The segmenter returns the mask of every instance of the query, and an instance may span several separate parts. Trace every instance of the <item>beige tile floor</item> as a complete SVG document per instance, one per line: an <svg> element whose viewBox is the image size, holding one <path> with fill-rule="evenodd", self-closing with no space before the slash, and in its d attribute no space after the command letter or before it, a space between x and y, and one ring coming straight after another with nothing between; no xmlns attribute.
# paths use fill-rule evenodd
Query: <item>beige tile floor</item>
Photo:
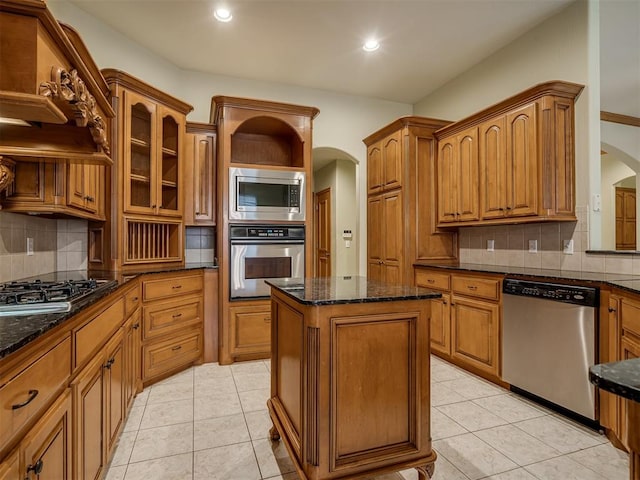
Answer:
<svg viewBox="0 0 640 480"><path fill-rule="evenodd" d="M269 361L257 361L224 366L209 364L191 368L143 391L136 398L107 474L107 480L280 480L298 480L283 444L269 442L268 431L271 425L266 407L269 390ZM613 448L603 436L432 356L432 428L433 446L438 454L434 480L624 480L628 479L628 455ZM414 469L379 477L374 480L417 480Z"/></svg>

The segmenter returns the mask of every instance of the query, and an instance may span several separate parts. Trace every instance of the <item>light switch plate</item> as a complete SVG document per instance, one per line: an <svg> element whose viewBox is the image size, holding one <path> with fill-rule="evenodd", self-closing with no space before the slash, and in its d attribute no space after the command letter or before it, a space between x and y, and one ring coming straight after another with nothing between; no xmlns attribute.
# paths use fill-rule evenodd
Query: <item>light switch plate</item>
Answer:
<svg viewBox="0 0 640 480"><path fill-rule="evenodd" d="M495 241L493 240L487 240L487 251L492 252L494 251L495 243Z"/></svg>
<svg viewBox="0 0 640 480"><path fill-rule="evenodd" d="M537 240L535 239L530 239L528 243L529 249L529 253L537 253L538 249Z"/></svg>
<svg viewBox="0 0 640 480"><path fill-rule="evenodd" d="M26 240L26 255L28 255L29 256L34 255L34 239L31 237L27 237Z"/></svg>

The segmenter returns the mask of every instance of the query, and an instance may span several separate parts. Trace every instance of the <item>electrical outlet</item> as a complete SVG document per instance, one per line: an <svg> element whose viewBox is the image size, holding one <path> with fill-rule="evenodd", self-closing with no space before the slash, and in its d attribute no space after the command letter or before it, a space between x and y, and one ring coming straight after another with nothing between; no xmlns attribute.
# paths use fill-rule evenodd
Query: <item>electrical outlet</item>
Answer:
<svg viewBox="0 0 640 480"><path fill-rule="evenodd" d="M537 253L538 249L537 240L535 239L530 239L528 243L529 249L529 253Z"/></svg>
<svg viewBox="0 0 640 480"><path fill-rule="evenodd" d="M29 256L34 255L34 239L31 237L27 237L26 240L26 255L28 255Z"/></svg>
<svg viewBox="0 0 640 480"><path fill-rule="evenodd" d="M570 240L563 240L563 253L566 254L573 254L574 252L574 244L573 239L568 239Z"/></svg>
<svg viewBox="0 0 640 480"><path fill-rule="evenodd" d="M487 240L487 251L492 252L494 251L495 243L495 241L493 240Z"/></svg>

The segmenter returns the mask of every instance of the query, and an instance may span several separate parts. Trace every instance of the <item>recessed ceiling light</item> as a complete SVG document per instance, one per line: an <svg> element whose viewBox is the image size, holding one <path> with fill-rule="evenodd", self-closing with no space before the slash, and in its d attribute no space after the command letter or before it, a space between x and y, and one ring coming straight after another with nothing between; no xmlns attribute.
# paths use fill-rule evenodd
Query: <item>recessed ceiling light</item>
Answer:
<svg viewBox="0 0 640 480"><path fill-rule="evenodd" d="M214 16L218 21L223 22L228 22L232 20L232 15L230 11L228 9L224 8L217 8L214 12Z"/></svg>
<svg viewBox="0 0 640 480"><path fill-rule="evenodd" d="M374 39L368 39L364 44L362 48L366 51L368 52L372 52L378 49L379 49L380 45L378 41Z"/></svg>

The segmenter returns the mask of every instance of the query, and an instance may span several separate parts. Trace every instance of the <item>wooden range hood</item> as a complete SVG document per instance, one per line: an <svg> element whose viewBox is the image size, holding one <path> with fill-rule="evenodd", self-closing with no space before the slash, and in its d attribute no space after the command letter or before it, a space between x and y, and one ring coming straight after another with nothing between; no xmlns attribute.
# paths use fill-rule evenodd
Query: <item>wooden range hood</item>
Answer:
<svg viewBox="0 0 640 480"><path fill-rule="evenodd" d="M107 128L115 113L108 100L109 88L81 39L72 28L57 22L42 0L0 0L0 117L24 121L22 125L0 122L0 164L3 158L15 161L59 161L108 165L112 164Z"/></svg>

